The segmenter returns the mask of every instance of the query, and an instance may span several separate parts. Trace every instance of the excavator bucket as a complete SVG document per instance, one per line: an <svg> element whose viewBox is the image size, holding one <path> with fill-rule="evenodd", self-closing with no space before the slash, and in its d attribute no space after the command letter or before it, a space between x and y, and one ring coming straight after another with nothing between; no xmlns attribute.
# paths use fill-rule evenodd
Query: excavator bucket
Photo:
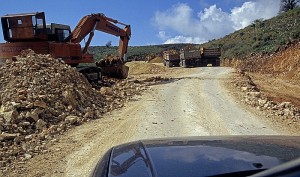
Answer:
<svg viewBox="0 0 300 177"><path fill-rule="evenodd" d="M101 67L102 69L103 75L106 76L113 77L111 78L126 79L128 75L128 73L129 67L124 65L117 65L115 66L111 66Z"/></svg>
<svg viewBox="0 0 300 177"><path fill-rule="evenodd" d="M106 56L106 58L101 60L98 62L96 62L96 65L99 67L101 67L103 77L104 76L108 76L113 78L124 79L128 77L128 75L129 67L125 65L123 61L118 57L114 56Z"/></svg>

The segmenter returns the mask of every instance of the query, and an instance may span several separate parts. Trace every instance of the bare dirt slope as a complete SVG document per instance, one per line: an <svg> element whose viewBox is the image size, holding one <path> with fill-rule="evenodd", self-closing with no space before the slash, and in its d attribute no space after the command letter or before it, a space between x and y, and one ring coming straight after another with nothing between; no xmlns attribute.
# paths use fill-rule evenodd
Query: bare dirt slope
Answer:
<svg viewBox="0 0 300 177"><path fill-rule="evenodd" d="M300 108L300 48L300 42L296 42L298 43L290 44L284 49L280 50L273 54L256 54L240 60L231 59L227 60L223 63L226 66L231 66L245 72L247 72L259 89L267 95L269 99L277 103L286 102L290 102L294 105Z"/></svg>
<svg viewBox="0 0 300 177"><path fill-rule="evenodd" d="M208 68L175 69L170 71L178 74L178 70L186 70L185 74L176 77L168 82L157 85L152 85L148 91L141 96L136 97L123 108L112 112L106 115L101 119L92 121L68 131L65 135L53 143L48 152L37 156L27 162L19 172L18 176L88 176L91 172L96 163L104 152L114 145L130 141L141 139L165 137L191 136L212 135L268 135L289 134L289 132L285 132L279 127L275 127L270 124L263 118L244 109L235 99L231 97L228 90L224 89L223 82L229 79L234 69L228 68ZM11 174L12 177L17 174ZM168 76L175 76L171 74Z"/></svg>
<svg viewBox="0 0 300 177"><path fill-rule="evenodd" d="M252 79L262 92L266 93L270 99L278 103L285 102L290 102L299 108L300 108L300 79L298 83L296 83L290 82L288 79L284 78L277 78L270 74L265 74L251 73L250 75Z"/></svg>

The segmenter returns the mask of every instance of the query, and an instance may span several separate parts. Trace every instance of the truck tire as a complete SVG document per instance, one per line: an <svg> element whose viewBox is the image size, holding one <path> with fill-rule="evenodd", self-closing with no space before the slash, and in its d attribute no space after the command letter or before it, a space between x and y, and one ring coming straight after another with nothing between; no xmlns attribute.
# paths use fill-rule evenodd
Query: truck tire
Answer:
<svg viewBox="0 0 300 177"><path fill-rule="evenodd" d="M186 62L187 61L183 60L181 62L181 67L186 68Z"/></svg>
<svg viewBox="0 0 300 177"><path fill-rule="evenodd" d="M174 64L172 60L170 60L169 63L169 67L173 67Z"/></svg>
<svg viewBox="0 0 300 177"><path fill-rule="evenodd" d="M216 60L216 66L220 66L220 60Z"/></svg>
<svg viewBox="0 0 300 177"><path fill-rule="evenodd" d="M168 61L164 62L166 63L166 67L170 67L170 62Z"/></svg>
<svg viewBox="0 0 300 177"><path fill-rule="evenodd" d="M197 61L197 67L201 67L202 65L201 60Z"/></svg>

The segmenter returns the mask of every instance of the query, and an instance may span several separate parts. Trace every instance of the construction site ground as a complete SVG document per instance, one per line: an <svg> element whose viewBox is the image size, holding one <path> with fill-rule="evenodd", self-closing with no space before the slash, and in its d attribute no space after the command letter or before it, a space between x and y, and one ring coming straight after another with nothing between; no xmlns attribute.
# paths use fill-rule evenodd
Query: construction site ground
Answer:
<svg viewBox="0 0 300 177"><path fill-rule="evenodd" d="M103 153L113 146L122 143L143 139L169 137L196 136L231 135L299 135L299 122L282 119L270 116L266 116L265 112L243 103L244 92L235 82L242 78L232 68L226 67L171 68L166 69L160 64L140 63L129 63L137 69L148 68L146 72L135 72L131 70L129 80L145 80L153 78L169 78L159 80L150 84L147 81L147 88L141 94L133 97L122 107L106 113L102 118L86 122L65 132L47 145L48 151L35 156L27 161L18 164L12 169L2 174L4 176L88 176ZM262 75L253 75L253 81L264 92L281 102L286 101L299 100L300 85L292 85L287 82L270 77L266 78ZM294 103L299 106L299 101ZM269 86L271 82L273 87Z"/></svg>
<svg viewBox="0 0 300 177"><path fill-rule="evenodd" d="M283 78L274 78L272 75L268 74L263 74L265 75L254 73L250 73L251 77L260 88L260 90L261 90L268 95L268 97L276 102L282 102L286 101L291 102L295 105L300 108L300 94L296 94L300 92L300 84L295 83L291 82L290 81Z"/></svg>

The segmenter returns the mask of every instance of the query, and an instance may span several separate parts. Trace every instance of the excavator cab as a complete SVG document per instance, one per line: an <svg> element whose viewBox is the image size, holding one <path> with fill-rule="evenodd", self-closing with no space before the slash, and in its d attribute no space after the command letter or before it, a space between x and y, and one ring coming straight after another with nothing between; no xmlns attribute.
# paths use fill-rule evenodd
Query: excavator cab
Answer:
<svg viewBox="0 0 300 177"><path fill-rule="evenodd" d="M46 28L45 16L44 12L36 12L38 13L17 14L6 15L2 17L1 16L1 20L2 26L4 39L9 42L31 41L46 40L48 39Z"/></svg>
<svg viewBox="0 0 300 177"><path fill-rule="evenodd" d="M53 23L46 25L46 26L48 37L48 41L53 41L64 42L66 38L70 35L71 31L71 29L69 25L60 24Z"/></svg>
<svg viewBox="0 0 300 177"><path fill-rule="evenodd" d="M4 39L9 42L38 41L40 40L45 41L53 41L62 42L71 34L71 30L69 25L57 24L56 23L46 24L44 12L38 12L36 13L20 14L16 14L8 15L1 17L1 21L3 30Z"/></svg>

